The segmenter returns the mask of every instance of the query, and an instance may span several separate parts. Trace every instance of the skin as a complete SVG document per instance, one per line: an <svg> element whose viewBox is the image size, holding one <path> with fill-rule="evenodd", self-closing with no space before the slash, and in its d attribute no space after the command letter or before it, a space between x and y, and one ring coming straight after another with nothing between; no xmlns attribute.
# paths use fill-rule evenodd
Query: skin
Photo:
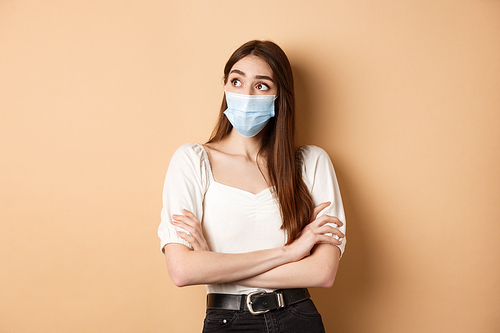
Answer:
<svg viewBox="0 0 500 333"><path fill-rule="evenodd" d="M203 284L232 283L258 288L332 287L338 267L340 251L336 246L341 242L324 234L331 233L343 238L344 236L339 230L326 224L330 222L342 227L342 222L335 217L326 215L316 218L319 212L331 204L327 202L315 207L312 220L302 231L297 239L290 244L278 248L237 254L228 254L212 252L204 238L200 221L189 211L183 209L183 215L172 215L172 223L190 233L178 232L179 236L192 244L193 250L181 244L167 244L164 249L168 270L173 282L178 286ZM268 188L268 176L265 157L257 155L261 145L263 131L252 138L245 138L233 129L230 134L220 141L206 145L215 181L256 194ZM277 95L277 89L271 68L263 59L250 55L233 64L225 88L229 92L251 95Z"/></svg>

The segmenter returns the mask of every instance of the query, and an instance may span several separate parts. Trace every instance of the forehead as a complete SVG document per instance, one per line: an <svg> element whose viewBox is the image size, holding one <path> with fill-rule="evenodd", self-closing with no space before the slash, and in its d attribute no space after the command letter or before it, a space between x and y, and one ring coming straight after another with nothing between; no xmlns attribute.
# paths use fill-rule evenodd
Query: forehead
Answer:
<svg viewBox="0 0 500 333"><path fill-rule="evenodd" d="M243 72L248 76L262 75L266 75L271 77L273 76L273 72L271 68L267 62L261 58L254 55L248 55L236 62L231 69L232 70L237 69Z"/></svg>

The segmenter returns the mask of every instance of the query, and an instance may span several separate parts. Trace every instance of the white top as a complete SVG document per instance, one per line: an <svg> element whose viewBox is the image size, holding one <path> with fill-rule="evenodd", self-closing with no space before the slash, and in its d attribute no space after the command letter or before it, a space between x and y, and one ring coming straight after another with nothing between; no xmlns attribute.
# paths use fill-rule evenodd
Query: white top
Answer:
<svg viewBox="0 0 500 333"><path fill-rule="evenodd" d="M201 144L189 143L181 146L172 156L165 180L163 194L163 205L158 233L161 240L161 250L167 243L181 243L191 248L190 244L185 241L176 234L177 228L171 224L173 214L182 215L182 209L190 210L201 222L204 234L211 251L223 253L240 253L280 247L286 243L286 234L281 228L282 223L278 204L274 197L272 187L255 194L216 182L213 177L207 153ZM303 175L305 183L312 195L314 205L329 201L333 203L321 212L318 217L325 214L335 216L344 223L340 230L345 234L345 217L339 188L333 166L326 152L317 146L304 146L302 150L303 158ZM247 294L258 289L233 284L212 284L205 287L208 293ZM345 237L339 247L342 255L346 241Z"/></svg>

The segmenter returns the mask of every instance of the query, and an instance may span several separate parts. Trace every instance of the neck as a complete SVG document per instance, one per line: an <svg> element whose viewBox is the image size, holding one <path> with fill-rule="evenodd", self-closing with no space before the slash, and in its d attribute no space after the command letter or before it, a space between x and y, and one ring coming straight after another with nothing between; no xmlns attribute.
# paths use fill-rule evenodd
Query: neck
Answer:
<svg viewBox="0 0 500 333"><path fill-rule="evenodd" d="M262 142L264 135L264 131L262 131L253 137L247 138L242 136L234 129L220 142L224 145L225 151L231 154L243 155L247 157L248 160L255 161L257 157L258 153L262 147Z"/></svg>

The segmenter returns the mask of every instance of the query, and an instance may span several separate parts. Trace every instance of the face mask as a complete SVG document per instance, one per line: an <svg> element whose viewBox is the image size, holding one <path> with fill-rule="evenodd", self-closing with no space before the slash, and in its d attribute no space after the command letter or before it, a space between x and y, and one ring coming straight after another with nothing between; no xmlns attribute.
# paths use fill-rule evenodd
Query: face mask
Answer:
<svg viewBox="0 0 500 333"><path fill-rule="evenodd" d="M275 95L248 95L226 92L225 91L226 100L228 108L224 112L224 113L238 133L245 137L252 137L259 133L264 127L266 125L270 118L275 116L274 105Z"/></svg>

